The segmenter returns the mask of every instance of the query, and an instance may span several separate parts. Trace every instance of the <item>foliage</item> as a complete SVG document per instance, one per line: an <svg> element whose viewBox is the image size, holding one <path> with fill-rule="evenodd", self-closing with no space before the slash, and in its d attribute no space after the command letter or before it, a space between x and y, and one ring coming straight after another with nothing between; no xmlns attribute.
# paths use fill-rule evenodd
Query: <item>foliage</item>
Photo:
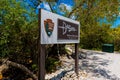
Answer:
<svg viewBox="0 0 120 80"><path fill-rule="evenodd" d="M109 34L111 30L110 25L111 27L111 23L113 23L116 18L117 17L119 13L118 8L119 10L119 1L117 0L109 0L111 1L107 0L102 1L100 0L76 0L76 5L75 7L69 15L69 17L73 14L77 16L77 20L80 21L81 27L80 25L81 29L80 44L83 48L93 49L91 48L101 48L101 44L106 43L112 43L112 39L113 40L111 35ZM105 23L104 21L100 22L102 21L100 20L105 20Z"/></svg>
<svg viewBox="0 0 120 80"><path fill-rule="evenodd" d="M110 34L113 36L114 44L115 49L116 51L120 51L120 27L116 27L118 28L113 28Z"/></svg>
<svg viewBox="0 0 120 80"><path fill-rule="evenodd" d="M30 50L26 50L30 48L27 47L32 47L31 43L29 43L35 41L36 39L36 34L35 29L37 25L36 26L34 25L38 22L34 21L36 20L28 22L27 19L31 17L35 17L36 16L31 13L27 12L25 9L21 8L20 3L15 1L16 0L2 0L0 3L0 5L4 5L0 7L1 18L0 16L1 19L0 30L1 33L0 34L1 37L0 42L0 52L2 57L8 56L8 54L14 54L15 56L15 53L21 54L25 53L24 54L28 52ZM29 38L33 38L33 40L34 41L31 41L32 39ZM25 15L29 15L28 17ZM7 6L4 6L5 5Z"/></svg>
<svg viewBox="0 0 120 80"><path fill-rule="evenodd" d="M85 30L87 31L83 33L82 31L81 36L81 47L84 48L91 49L96 48L97 49L101 49L102 45L102 44L107 43L112 43L113 40L112 39L110 35L109 34L110 29L111 30L109 25L105 25L105 24L101 26L93 26L87 30Z"/></svg>
<svg viewBox="0 0 120 80"><path fill-rule="evenodd" d="M35 14L34 9L30 8L32 9L27 10L21 6L22 2L20 1L21 2L14 0L1 0L0 3L1 7L0 5L0 58L5 58L5 57L9 58L9 60L19 63L24 65L30 69L32 69L32 64L36 64L37 62L37 55L36 55L38 51L37 50L38 31L37 19L37 15ZM13 68L12 70L14 70Z"/></svg>
<svg viewBox="0 0 120 80"><path fill-rule="evenodd" d="M51 57L49 57L47 58L45 64L46 62L46 66L45 67L47 72L49 73L54 72L57 68L57 67L61 65L61 61L60 63L59 59Z"/></svg>

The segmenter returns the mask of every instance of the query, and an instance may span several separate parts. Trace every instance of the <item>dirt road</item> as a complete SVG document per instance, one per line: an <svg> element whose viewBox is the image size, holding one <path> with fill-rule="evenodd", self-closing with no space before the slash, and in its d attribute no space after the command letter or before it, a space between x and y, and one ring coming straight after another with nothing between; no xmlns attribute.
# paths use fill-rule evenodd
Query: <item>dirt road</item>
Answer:
<svg viewBox="0 0 120 80"><path fill-rule="evenodd" d="M90 73L92 78L95 80L120 80L120 54L118 53L112 53L100 52L96 51L86 50L87 56L87 58L85 59L79 60L80 62L78 63L82 65L78 66L83 70L84 70L88 73Z"/></svg>
<svg viewBox="0 0 120 80"><path fill-rule="evenodd" d="M48 74L46 76L46 80L120 80L120 53L109 53L98 51L87 50L83 50L81 51L87 54L87 57L81 58L79 55L79 74L77 77L74 71L75 70L74 61L75 63L74 58L66 56L62 57L61 60L63 64L63 66L59 68L60 69L55 72L56 73Z"/></svg>

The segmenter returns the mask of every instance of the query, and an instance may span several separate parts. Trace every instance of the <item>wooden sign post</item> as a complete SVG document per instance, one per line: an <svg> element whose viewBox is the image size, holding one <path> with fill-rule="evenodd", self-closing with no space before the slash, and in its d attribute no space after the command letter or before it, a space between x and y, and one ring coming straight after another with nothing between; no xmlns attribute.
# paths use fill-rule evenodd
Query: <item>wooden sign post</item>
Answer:
<svg viewBox="0 0 120 80"><path fill-rule="evenodd" d="M45 44L41 44L40 42L41 36L41 13L40 15L41 11L39 8L38 22L39 30L39 34L38 47L38 80L45 80Z"/></svg>
<svg viewBox="0 0 120 80"><path fill-rule="evenodd" d="M40 45L40 46L39 50L40 48L39 53L38 60L39 64L38 75L38 80L45 80L45 45Z"/></svg>
<svg viewBox="0 0 120 80"><path fill-rule="evenodd" d="M75 71L78 77L78 66L79 62L78 57L78 43L75 43Z"/></svg>
<svg viewBox="0 0 120 80"><path fill-rule="evenodd" d="M38 80L45 80L45 45L48 44L62 44L71 43L75 43L75 56L76 54L75 61L75 71L78 76L78 45L80 37L80 26L79 22L65 17L61 16L45 10L41 9L39 9L38 23L39 25L38 24L39 28L39 53L38 57L39 67Z"/></svg>

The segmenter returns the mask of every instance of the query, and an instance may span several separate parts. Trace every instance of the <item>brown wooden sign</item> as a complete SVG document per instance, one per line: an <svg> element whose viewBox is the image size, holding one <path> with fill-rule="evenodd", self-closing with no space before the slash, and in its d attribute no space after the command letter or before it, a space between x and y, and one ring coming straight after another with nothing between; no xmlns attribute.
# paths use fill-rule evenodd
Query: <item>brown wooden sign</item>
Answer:
<svg viewBox="0 0 120 80"><path fill-rule="evenodd" d="M79 28L79 25L74 23L70 22L60 19L58 19L58 40L78 40L79 36L79 30L78 32Z"/></svg>

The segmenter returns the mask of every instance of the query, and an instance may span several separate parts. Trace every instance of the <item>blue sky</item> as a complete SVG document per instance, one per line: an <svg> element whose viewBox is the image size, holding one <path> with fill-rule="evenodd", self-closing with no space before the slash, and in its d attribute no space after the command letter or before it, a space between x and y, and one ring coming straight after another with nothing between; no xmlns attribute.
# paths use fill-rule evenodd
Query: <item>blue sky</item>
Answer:
<svg viewBox="0 0 120 80"><path fill-rule="evenodd" d="M113 22L112 28L114 28L119 25L120 25L120 16L118 16L114 23Z"/></svg>
<svg viewBox="0 0 120 80"><path fill-rule="evenodd" d="M58 0L56 6L53 6L55 7L53 8L57 10L57 14L62 15L64 15L64 13L59 10L58 7L59 5L63 4L68 7L66 8L70 10L73 8L71 7L75 5L74 0ZM48 3L44 2L42 3L37 7L39 8L43 8L49 11L50 11L50 7L49 7ZM111 27L114 28L118 26L119 24L120 26L120 16L118 16L117 19L116 19ZM103 20L102 22L104 22ZM106 21L105 20L105 22L106 22Z"/></svg>
<svg viewBox="0 0 120 80"><path fill-rule="evenodd" d="M68 10L72 10L72 8L74 5L74 0L58 0L54 7L52 8L57 11L56 13L60 15L64 15L64 12L60 11L61 10L57 7L63 7L59 5L61 5L64 4ZM38 7L38 8L42 8L46 10L51 11L49 6L48 3L43 1Z"/></svg>
<svg viewBox="0 0 120 80"><path fill-rule="evenodd" d="M71 6L74 6L74 1L72 0L58 0L57 4L58 3L59 4L63 3Z"/></svg>

